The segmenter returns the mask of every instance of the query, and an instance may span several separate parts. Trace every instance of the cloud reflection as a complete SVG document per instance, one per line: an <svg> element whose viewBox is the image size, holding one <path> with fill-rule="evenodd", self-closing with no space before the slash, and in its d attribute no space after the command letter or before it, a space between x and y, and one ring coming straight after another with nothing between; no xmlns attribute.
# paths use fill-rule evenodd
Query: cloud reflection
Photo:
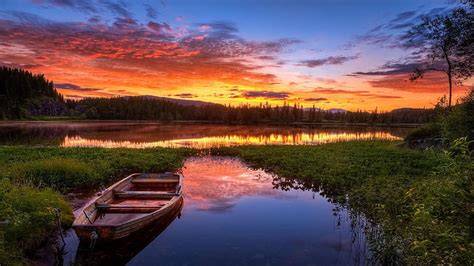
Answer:
<svg viewBox="0 0 474 266"><path fill-rule="evenodd" d="M249 168L238 159L234 159L218 157L205 157L203 158L192 158L187 160L183 172L185 179L185 185L184 189L186 205L185 207L198 210L222 213L230 211L239 199L249 196L284 197L291 197L282 193L283 191L273 189L272 183L274 176L261 170L253 170Z"/></svg>

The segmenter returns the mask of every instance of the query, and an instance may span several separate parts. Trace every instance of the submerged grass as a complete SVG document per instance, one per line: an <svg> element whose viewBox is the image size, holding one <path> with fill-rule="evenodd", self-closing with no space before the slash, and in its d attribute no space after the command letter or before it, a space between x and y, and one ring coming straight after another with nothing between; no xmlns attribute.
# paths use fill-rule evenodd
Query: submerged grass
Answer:
<svg viewBox="0 0 474 266"><path fill-rule="evenodd" d="M399 142L379 141L355 141L315 146L254 146L211 149L212 154L237 156L254 166L265 168L283 177L308 180L316 183L324 195L336 202L364 215L379 225L383 233L369 237L375 256L383 263L431 264L436 263L468 264L474 260L472 200L473 185L472 178L473 164L471 155L453 156L447 153L413 150L400 147ZM71 221L71 211L58 192L64 193L79 187L104 185L131 172L177 170L187 156L200 153L196 150L159 148L151 149L118 149L39 147L17 147L0 147L0 175L1 181L0 215L11 221L21 221L15 229L3 229L7 240L4 252L0 251L0 261L8 259L22 262L25 250L30 249L42 238L52 224L52 216L46 215L51 207L60 206L63 210L63 221ZM38 218L32 213L38 213Z"/></svg>

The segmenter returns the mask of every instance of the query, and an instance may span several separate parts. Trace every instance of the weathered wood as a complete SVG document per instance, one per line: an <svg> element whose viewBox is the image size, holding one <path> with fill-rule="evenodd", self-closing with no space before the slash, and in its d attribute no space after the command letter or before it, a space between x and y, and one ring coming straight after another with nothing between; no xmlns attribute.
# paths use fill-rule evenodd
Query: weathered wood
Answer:
<svg viewBox="0 0 474 266"><path fill-rule="evenodd" d="M151 191L127 191L123 192L115 192L114 194L116 198L123 199L170 199L175 196L180 196L178 195L180 194L171 192Z"/></svg>
<svg viewBox="0 0 474 266"><path fill-rule="evenodd" d="M155 183L159 184L166 183L178 183L179 181L179 179L175 179L149 178L145 178L141 179L136 179L131 181L133 185L134 184L146 184Z"/></svg>
<svg viewBox="0 0 474 266"><path fill-rule="evenodd" d="M74 221L73 226L78 236L84 240L90 240L91 236L94 232L99 236L99 240L111 240L125 237L153 222L166 216L180 201L182 205L182 176L175 174L155 174L133 174L118 182L105 190L98 196L89 202L81 211Z"/></svg>
<svg viewBox="0 0 474 266"><path fill-rule="evenodd" d="M131 205L113 204L96 204L96 207L99 209L119 208L141 208L160 208L166 205L167 204L151 205L153 204L145 205Z"/></svg>

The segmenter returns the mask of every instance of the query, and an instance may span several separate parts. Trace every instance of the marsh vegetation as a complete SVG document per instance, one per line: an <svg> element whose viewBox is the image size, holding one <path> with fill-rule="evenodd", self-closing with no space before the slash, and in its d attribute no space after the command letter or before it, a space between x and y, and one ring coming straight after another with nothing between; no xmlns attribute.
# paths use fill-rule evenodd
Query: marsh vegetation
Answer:
<svg viewBox="0 0 474 266"><path fill-rule="evenodd" d="M311 183L311 187L335 203L349 208L355 213L362 213L381 229L376 234L368 235L374 258L382 262L397 261L409 263L467 263L473 259L472 235L470 205L472 198L473 163L466 142L458 141L450 151L442 152L413 150L400 147L401 142L383 141L354 141L316 146L249 146L212 149L211 154L236 156L256 167L262 167L281 176ZM130 172L175 170L180 168L186 156L199 153L199 150L158 148L152 149L118 149L39 147L35 148L17 147L1 147L2 199L2 216L15 225L4 227L5 247L1 260L12 262L26 261L25 256L34 246L39 244L55 223L54 214L50 208L61 207L62 220L65 226L72 221L71 210L61 194L79 188L101 186Z"/></svg>

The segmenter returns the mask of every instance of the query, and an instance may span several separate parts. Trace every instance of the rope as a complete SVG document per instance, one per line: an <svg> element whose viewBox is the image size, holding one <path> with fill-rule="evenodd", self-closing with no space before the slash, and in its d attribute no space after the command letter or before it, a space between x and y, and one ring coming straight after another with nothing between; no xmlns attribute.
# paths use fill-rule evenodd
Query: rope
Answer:
<svg viewBox="0 0 474 266"><path fill-rule="evenodd" d="M61 223L61 209L57 208L54 208L54 212L56 217L58 230L64 247L66 244L66 243L64 239L62 226Z"/></svg>
<svg viewBox="0 0 474 266"><path fill-rule="evenodd" d="M95 247L96 242L99 237L96 231L92 231L94 232L91 232L90 239L90 244L89 248L92 249Z"/></svg>
<svg viewBox="0 0 474 266"><path fill-rule="evenodd" d="M90 223L90 224L94 224L93 223L89 217L85 210L83 210L83 212L85 216Z"/></svg>

